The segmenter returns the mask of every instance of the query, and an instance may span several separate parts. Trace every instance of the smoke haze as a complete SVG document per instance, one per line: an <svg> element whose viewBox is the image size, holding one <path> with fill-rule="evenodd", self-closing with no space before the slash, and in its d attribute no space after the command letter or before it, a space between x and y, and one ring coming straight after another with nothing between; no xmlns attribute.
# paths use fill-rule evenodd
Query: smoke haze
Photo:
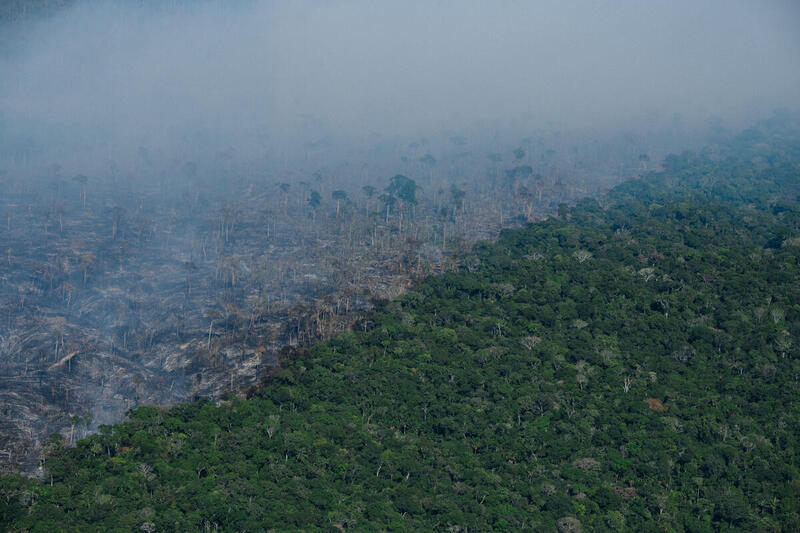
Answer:
<svg viewBox="0 0 800 533"><path fill-rule="evenodd" d="M719 159L726 134L779 108L800 108L800 8L790 1L495 1L304 1L0 0L0 383L0 472L30 470L40 463L39 445L55 431L72 441L101 424L121 421L130 408L146 404L169 405L201 397L217 398L258 385L288 347L309 346L355 326L363 312L402 293L417 280L453 268L473 243L557 213L562 204L600 195L614 185L657 168L666 154L710 144L706 156ZM776 124L792 113L777 113Z"/></svg>
<svg viewBox="0 0 800 533"><path fill-rule="evenodd" d="M764 115L775 107L797 107L800 93L800 7L792 2L692 1L650 2L628 1L602 2L303 2L244 2L233 5L202 3L164 7L154 3L80 2L43 20L2 29L7 44L0 68L0 136L7 145L32 144L48 156L76 160L102 150L110 154L142 145L169 152L234 146L242 155L292 147L325 136L356 138L372 135L411 136L481 124L531 124L541 128L610 128L680 114L684 120L704 120L713 115L735 123Z"/></svg>

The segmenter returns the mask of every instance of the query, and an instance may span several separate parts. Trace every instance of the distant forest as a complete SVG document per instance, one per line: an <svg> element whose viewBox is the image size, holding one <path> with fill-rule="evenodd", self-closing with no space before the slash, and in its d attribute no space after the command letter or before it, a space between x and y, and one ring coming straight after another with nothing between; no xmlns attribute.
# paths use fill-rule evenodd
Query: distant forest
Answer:
<svg viewBox="0 0 800 533"><path fill-rule="evenodd" d="M44 480L10 476L0 481L0 522L10 531L341 531L345 530L440 531L800 531L800 170L800 123L790 115L779 115L702 152L667 156L661 170L622 184L603 197L561 206L557 217L502 233L497 243L479 243L458 271L430 277L406 294L365 314L347 332L307 349L285 349L281 363L245 398L195 402L167 409L143 406L131 412L129 422L108 427L68 448L57 434L47 443Z"/></svg>

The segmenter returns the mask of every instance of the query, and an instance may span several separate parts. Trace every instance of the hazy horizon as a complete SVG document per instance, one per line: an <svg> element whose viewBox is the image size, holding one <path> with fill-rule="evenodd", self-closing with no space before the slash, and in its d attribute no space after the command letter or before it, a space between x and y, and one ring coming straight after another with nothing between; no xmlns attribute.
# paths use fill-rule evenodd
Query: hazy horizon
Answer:
<svg viewBox="0 0 800 533"><path fill-rule="evenodd" d="M360 141L377 135L410 138L446 130L479 129L634 129L679 119L695 125L714 117L734 127L765 116L773 109L800 105L800 6L791 2L625 2L504 2L488 4L471 1L426 3L422 2L245 2L231 6L205 2L157 7L150 3L80 1L44 19L1 28L13 45L0 60L0 144L32 143L49 158L92 158L98 153L130 152L141 145L179 154L196 147L213 150L234 146L241 155L301 148L304 143L327 137Z"/></svg>

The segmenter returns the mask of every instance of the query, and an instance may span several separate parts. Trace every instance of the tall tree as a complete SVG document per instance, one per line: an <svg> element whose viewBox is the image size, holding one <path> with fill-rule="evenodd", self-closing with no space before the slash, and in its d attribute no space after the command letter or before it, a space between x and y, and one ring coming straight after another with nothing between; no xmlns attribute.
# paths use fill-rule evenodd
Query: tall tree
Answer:
<svg viewBox="0 0 800 533"><path fill-rule="evenodd" d="M332 197L336 202L336 215L338 219L340 211L340 204L342 201L346 201L347 197L347 193L343 190L336 190L332 192Z"/></svg>

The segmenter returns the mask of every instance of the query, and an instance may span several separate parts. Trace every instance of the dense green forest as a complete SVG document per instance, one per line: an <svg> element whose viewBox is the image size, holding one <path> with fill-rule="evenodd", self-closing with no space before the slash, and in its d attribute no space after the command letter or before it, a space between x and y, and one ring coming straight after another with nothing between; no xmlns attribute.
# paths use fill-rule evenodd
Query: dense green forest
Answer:
<svg viewBox="0 0 800 533"><path fill-rule="evenodd" d="M797 121L779 115L700 153L668 156L662 170L617 187L603 198L560 208L559 217L502 234L498 242L480 244L459 271L435 277L359 320L349 332L304 352L287 350L282 364L250 398L198 402L165 410L145 406L132 412L128 423L108 427L68 448L56 435L48 444L44 482L11 476L0 481L0 521L11 531L292 531L296 530L479 531L800 531L800 196L800 146Z"/></svg>

